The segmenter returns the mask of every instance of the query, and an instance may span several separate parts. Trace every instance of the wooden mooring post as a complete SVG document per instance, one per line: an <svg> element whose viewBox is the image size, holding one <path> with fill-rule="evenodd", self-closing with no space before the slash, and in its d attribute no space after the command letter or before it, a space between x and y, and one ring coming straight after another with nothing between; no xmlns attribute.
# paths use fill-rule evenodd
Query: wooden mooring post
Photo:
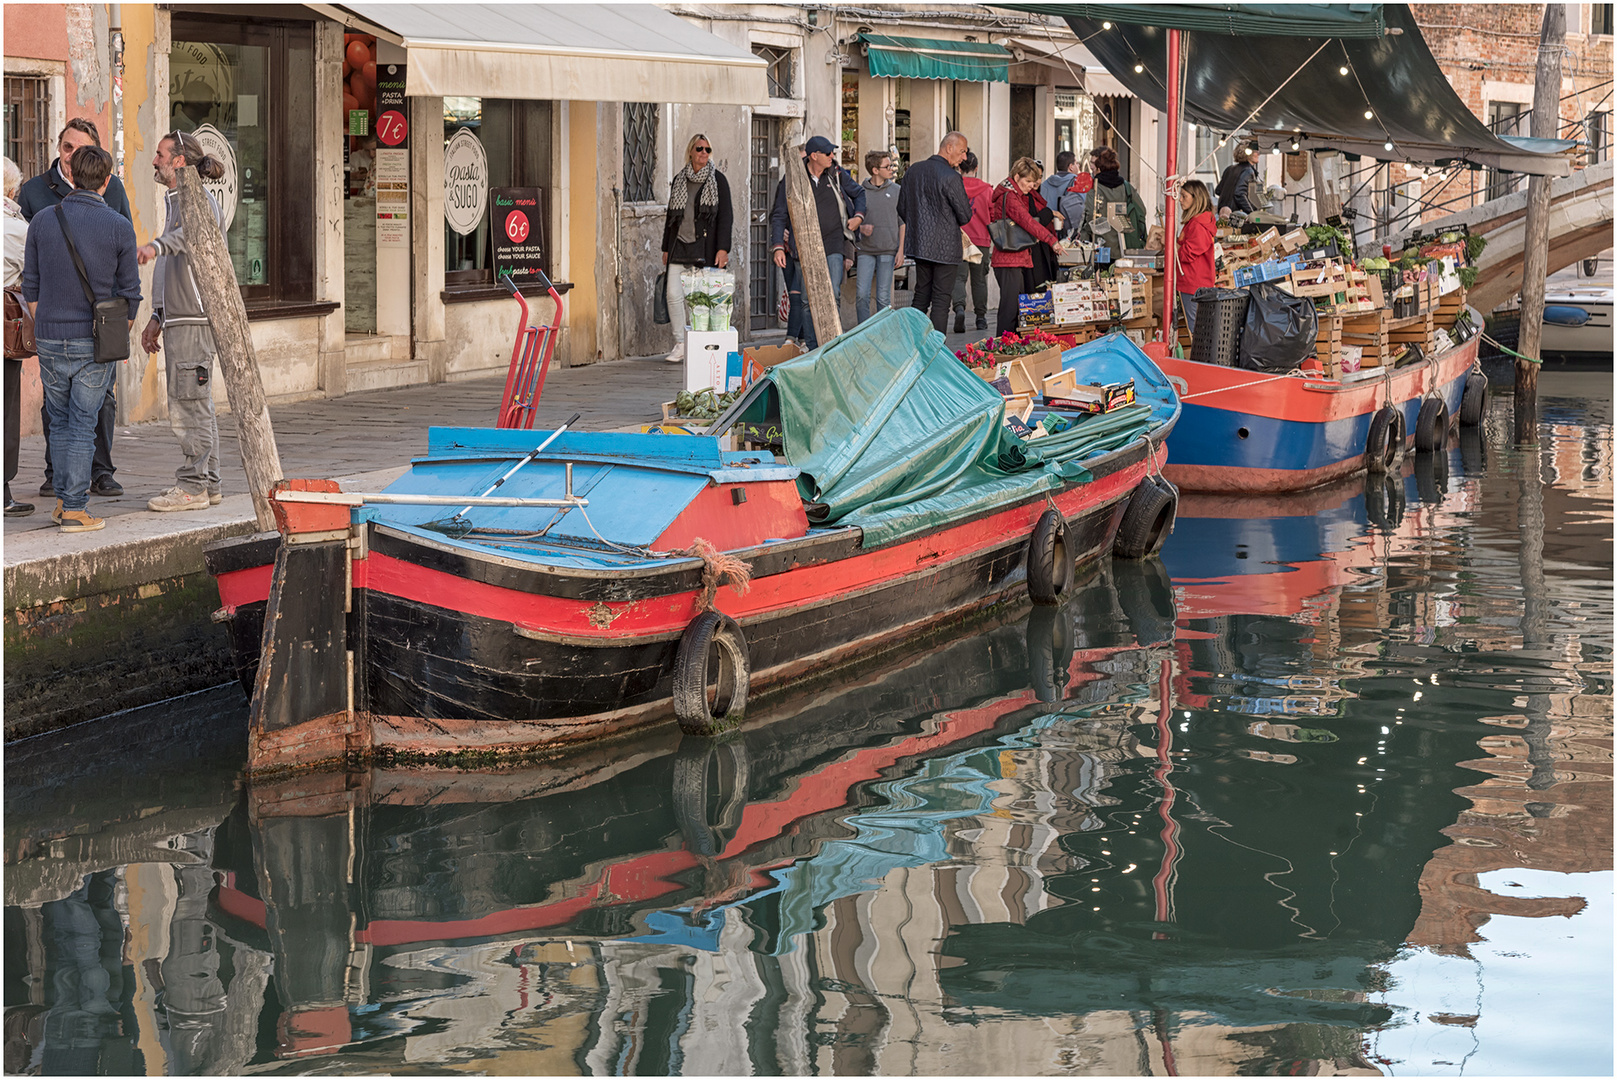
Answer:
<svg viewBox="0 0 1617 1080"><path fill-rule="evenodd" d="M801 126L794 120L780 149L783 176L786 184L786 198L792 232L796 242L803 281L803 299L820 345L826 344L841 334L838 298L833 290L810 181L802 160ZM842 198L839 188L835 197Z"/></svg>
<svg viewBox="0 0 1617 1080"><path fill-rule="evenodd" d="M281 465L244 306L227 246L196 168L189 166L178 169L179 209L190 252L190 262L212 330L229 406L236 419L242 458L260 530L268 531L276 528L269 497L272 486L283 478Z"/></svg>
<svg viewBox="0 0 1617 1080"><path fill-rule="evenodd" d="M1537 381L1542 353L1542 329L1548 262L1552 179L1535 175L1529 178L1525 229L1518 351L1533 360L1515 359L1514 442L1519 445L1537 445ZM1565 35L1565 4L1546 4L1537 59L1531 131L1534 138L1555 138L1559 137L1562 52Z"/></svg>

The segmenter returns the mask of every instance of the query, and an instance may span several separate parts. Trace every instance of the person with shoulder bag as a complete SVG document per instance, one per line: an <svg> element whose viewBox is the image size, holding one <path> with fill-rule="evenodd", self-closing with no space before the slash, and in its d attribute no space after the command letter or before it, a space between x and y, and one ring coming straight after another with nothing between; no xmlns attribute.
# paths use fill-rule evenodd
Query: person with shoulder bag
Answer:
<svg viewBox="0 0 1617 1080"><path fill-rule="evenodd" d="M991 263L1001 292L995 331L998 335L1015 330L1019 321L1019 297L1028 291L1028 283L1033 272L1033 246L1041 242L1054 248L1058 239L1029 213L1027 196L1040 181L1042 170L1033 158L1023 157L1014 162L1008 178L994 188L990 202L989 230L994 244Z"/></svg>
<svg viewBox="0 0 1617 1080"><path fill-rule="evenodd" d="M1081 239L1112 248L1112 259L1120 258L1125 249L1142 247L1146 237L1146 214L1144 206L1135 189L1121 176L1119 159L1111 147L1100 147L1094 152L1093 159L1097 171L1094 175L1094 187L1088 197L1089 207Z"/></svg>
<svg viewBox="0 0 1617 1080"><path fill-rule="evenodd" d="M28 224L15 198L21 183L20 170L10 158L3 158L4 198L3 215L4 237L5 376L4 387L5 431L4 456L4 516L19 517L33 514L34 504L15 501L10 487L18 469L20 441L20 410L21 378L24 359L36 355L32 316L21 295L20 284L24 262Z"/></svg>
<svg viewBox="0 0 1617 1080"><path fill-rule="evenodd" d="M686 266L727 268L732 242L733 215L729 182L713 163L711 139L700 133L693 135L687 145L685 165L671 180L662 246L667 312L677 342L665 359L676 364L684 362L686 309L681 269Z"/></svg>
<svg viewBox="0 0 1617 1080"><path fill-rule="evenodd" d="M39 211L29 223L22 280L23 295L34 318L42 384L54 432L50 447L57 501L51 518L67 533L102 529L106 522L87 513L96 418L115 370L110 361L128 355L128 338L142 299L136 259L136 239L131 223L105 204L102 195L112 174L113 157L97 146L83 146L74 153L70 163L75 190L58 205ZM124 318L113 320L115 306ZM116 340L121 326L122 345Z"/></svg>

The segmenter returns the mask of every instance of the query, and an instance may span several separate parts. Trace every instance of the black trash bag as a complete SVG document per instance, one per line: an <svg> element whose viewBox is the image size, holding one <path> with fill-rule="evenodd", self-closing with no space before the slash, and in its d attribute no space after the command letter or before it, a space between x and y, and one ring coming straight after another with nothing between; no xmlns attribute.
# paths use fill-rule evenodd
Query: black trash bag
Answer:
<svg viewBox="0 0 1617 1080"><path fill-rule="evenodd" d="M1291 296L1269 283L1257 283L1249 287L1251 298L1247 310L1240 351L1240 366L1247 369L1272 372L1286 372L1296 369L1304 359L1315 353L1318 331L1316 311L1311 299Z"/></svg>

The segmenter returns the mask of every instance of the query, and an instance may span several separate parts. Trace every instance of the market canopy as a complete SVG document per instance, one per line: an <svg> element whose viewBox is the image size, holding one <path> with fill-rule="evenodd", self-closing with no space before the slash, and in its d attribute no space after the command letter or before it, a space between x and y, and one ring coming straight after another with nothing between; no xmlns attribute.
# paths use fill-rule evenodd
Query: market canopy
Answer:
<svg viewBox="0 0 1617 1080"><path fill-rule="evenodd" d="M464 96L533 99L761 105L767 102L767 61L654 5L350 4L339 6L309 5L347 24L403 46L406 51L406 93L411 96Z"/></svg>
<svg viewBox="0 0 1617 1080"><path fill-rule="evenodd" d="M1432 164L1459 161L1533 175L1567 175L1574 141L1500 137L1487 128L1458 97L1432 55L1407 5L1165 5L1005 4L999 6L1062 16L1086 46L1129 91L1158 110L1166 110L1166 30L1180 28L1185 67L1185 119L1224 132L1246 130L1266 148L1296 139L1300 149L1337 149L1374 158Z"/></svg>
<svg viewBox="0 0 1617 1080"><path fill-rule="evenodd" d="M867 53L870 74L874 77L914 78L993 82L1009 82L1009 66L1014 58L1005 47L984 42L904 37L862 33L858 38Z"/></svg>

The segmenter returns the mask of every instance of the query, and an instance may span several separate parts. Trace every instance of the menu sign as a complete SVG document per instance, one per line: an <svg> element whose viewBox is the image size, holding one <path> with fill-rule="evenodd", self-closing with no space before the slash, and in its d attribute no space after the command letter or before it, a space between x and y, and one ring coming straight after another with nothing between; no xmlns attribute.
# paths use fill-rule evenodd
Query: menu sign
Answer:
<svg viewBox="0 0 1617 1080"><path fill-rule="evenodd" d="M491 224L495 279L508 273L519 286L536 279L536 273L543 271L548 275L545 255L543 190L536 187L505 187L490 189Z"/></svg>

